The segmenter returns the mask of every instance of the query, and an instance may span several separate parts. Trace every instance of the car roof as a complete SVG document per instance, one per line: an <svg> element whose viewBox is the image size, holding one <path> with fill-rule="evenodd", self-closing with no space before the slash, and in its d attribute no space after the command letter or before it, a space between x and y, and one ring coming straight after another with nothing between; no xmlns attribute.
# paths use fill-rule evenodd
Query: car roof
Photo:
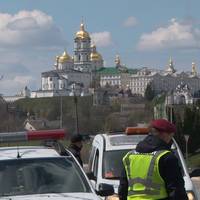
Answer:
<svg viewBox="0 0 200 200"><path fill-rule="evenodd" d="M52 148L41 146L21 146L17 147L1 147L0 150L0 161L3 160L17 159L18 152L19 152L20 158L36 158L53 157L60 157L59 153L54 149Z"/></svg>
<svg viewBox="0 0 200 200"><path fill-rule="evenodd" d="M105 149L106 151L113 150L128 149L132 149L136 146L138 142L142 140L146 135L128 135L120 133L121 134L103 134L103 135L105 142Z"/></svg>
<svg viewBox="0 0 200 200"><path fill-rule="evenodd" d="M144 139L147 135L139 134L141 135L128 135L122 132L120 133L112 133L98 134L103 137L104 149L106 151L116 150L131 149L135 149L135 148L138 143L139 142ZM174 149L176 145L177 144L173 144L172 148ZM98 135L97 137L97 141L99 139Z"/></svg>

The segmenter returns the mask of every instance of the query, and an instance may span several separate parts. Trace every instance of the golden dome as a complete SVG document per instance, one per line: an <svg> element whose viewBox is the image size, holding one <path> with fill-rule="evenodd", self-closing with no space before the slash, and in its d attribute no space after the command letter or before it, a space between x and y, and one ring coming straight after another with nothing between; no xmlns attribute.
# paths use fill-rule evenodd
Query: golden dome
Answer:
<svg viewBox="0 0 200 200"><path fill-rule="evenodd" d="M60 63L64 63L72 60L71 56L68 55L66 51L65 50L61 56L59 56L58 61Z"/></svg>
<svg viewBox="0 0 200 200"><path fill-rule="evenodd" d="M84 26L84 25L82 22L80 26L80 32L79 30L76 34L76 38L83 39L90 39L90 37L89 33L85 31Z"/></svg>
<svg viewBox="0 0 200 200"><path fill-rule="evenodd" d="M197 74L196 65L193 61L192 63L192 74L195 75Z"/></svg>
<svg viewBox="0 0 200 200"><path fill-rule="evenodd" d="M91 61L95 61L102 60L102 56L98 53L96 52L90 54L90 59Z"/></svg>
<svg viewBox="0 0 200 200"><path fill-rule="evenodd" d="M90 58L90 60L93 61L97 61L102 60L102 58L101 54L100 54L96 51L96 47L93 43L91 46L92 53L91 51Z"/></svg>

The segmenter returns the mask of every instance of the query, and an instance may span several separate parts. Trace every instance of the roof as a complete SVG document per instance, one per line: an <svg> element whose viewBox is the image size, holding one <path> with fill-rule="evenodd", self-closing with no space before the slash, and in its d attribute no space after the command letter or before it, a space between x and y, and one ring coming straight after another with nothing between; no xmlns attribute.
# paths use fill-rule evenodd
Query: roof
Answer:
<svg viewBox="0 0 200 200"><path fill-rule="evenodd" d="M105 145L106 150L114 150L129 149L133 149L139 141L140 141L147 135L134 135L118 134L103 134L104 139L105 137L105 141L106 147Z"/></svg>
<svg viewBox="0 0 200 200"><path fill-rule="evenodd" d="M138 69L133 69L127 68L127 70L128 71L124 72L119 69L115 67L104 67L100 68L97 72L97 73L104 74L115 74L128 73L133 74L137 73Z"/></svg>
<svg viewBox="0 0 200 200"><path fill-rule="evenodd" d="M35 158L56 157L60 157L60 155L54 149L46 147L40 146L25 146L21 147L1 147L0 150L0 161L2 160L17 159L17 153L18 151L21 156L21 158Z"/></svg>
<svg viewBox="0 0 200 200"><path fill-rule="evenodd" d="M42 77L58 77L63 78L65 77L60 77L64 74L74 73L85 74L90 74L87 72L85 72L74 69L60 69L58 70L53 70L42 72Z"/></svg>

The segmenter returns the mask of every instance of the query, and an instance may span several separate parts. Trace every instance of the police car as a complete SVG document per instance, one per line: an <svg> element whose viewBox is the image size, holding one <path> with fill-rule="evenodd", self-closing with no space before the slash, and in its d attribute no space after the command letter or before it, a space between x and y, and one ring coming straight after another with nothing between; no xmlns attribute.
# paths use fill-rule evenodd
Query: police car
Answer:
<svg viewBox="0 0 200 200"><path fill-rule="evenodd" d="M128 127L125 132L101 134L96 135L93 140L92 147L89 160L88 171L89 174L95 189L98 190L99 184L104 183L111 184L114 186L115 194L110 196L105 199L110 200L118 200L117 191L118 193L119 180L123 165L122 159L127 152L136 148L137 143L145 138L148 131L147 128ZM185 187L188 195L189 200L197 200L198 198L196 194L196 191L190 178L182 153L175 140L173 140L172 150L179 159L182 170L185 183Z"/></svg>
<svg viewBox="0 0 200 200"><path fill-rule="evenodd" d="M34 131L28 132L6 133L0 133L0 143L20 142L23 140L44 140L48 139L48 142L41 146L28 146L6 147L0 147L0 199L5 200L46 200L44 199L53 200L63 200L68 199L73 200L77 199L84 200L99 200L99 199L89 180L76 160L71 153L64 148L57 142L55 140L64 138L65 134L64 130L53 130L49 131ZM109 195L113 193L113 187L105 184L101 184L98 194L104 196Z"/></svg>

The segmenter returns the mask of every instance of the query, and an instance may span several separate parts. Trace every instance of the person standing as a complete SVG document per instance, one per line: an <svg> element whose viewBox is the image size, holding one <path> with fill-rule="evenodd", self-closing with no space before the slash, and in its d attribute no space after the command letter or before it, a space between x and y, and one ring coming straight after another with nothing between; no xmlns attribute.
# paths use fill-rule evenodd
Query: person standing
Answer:
<svg viewBox="0 0 200 200"><path fill-rule="evenodd" d="M120 179L119 192L119 200L144 200L146 199L151 200L188 200L187 194L184 187L184 181L181 169L178 162L178 158L175 156L171 150L172 138L176 130L175 125L164 119L158 119L150 122L150 132L147 137L136 146L136 150L131 151L127 153L123 159L124 168Z"/></svg>
<svg viewBox="0 0 200 200"><path fill-rule="evenodd" d="M83 163L81 157L81 150L83 146L82 140L83 142L83 137L79 134L75 134L77 135L73 135L70 140L70 144L68 148L69 150L74 156L82 167L83 167Z"/></svg>

